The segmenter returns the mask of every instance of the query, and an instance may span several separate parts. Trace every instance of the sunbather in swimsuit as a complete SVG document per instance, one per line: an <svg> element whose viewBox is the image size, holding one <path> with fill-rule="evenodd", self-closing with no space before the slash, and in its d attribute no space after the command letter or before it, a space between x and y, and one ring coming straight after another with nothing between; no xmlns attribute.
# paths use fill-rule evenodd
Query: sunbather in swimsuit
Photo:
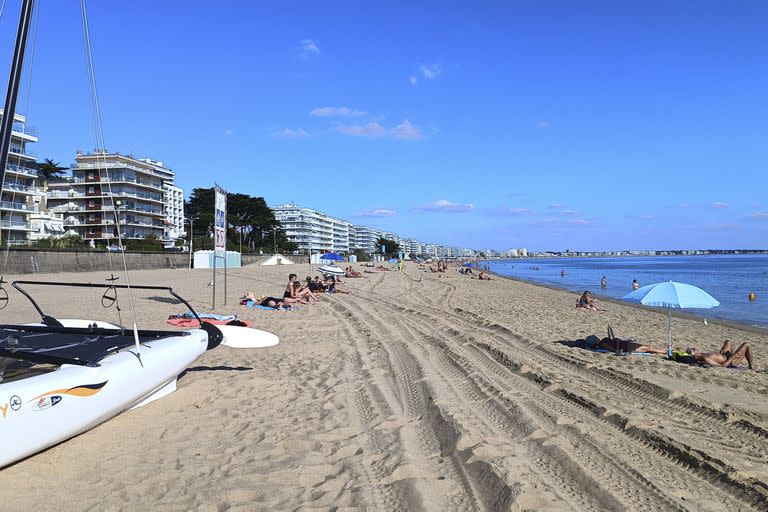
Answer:
<svg viewBox="0 0 768 512"><path fill-rule="evenodd" d="M749 368L754 370L752 351L749 343L742 343L734 352L730 340L726 340L721 348L719 352L704 352L694 347L688 349L685 351L694 356L697 362L713 366L733 368L741 365L746 360Z"/></svg>

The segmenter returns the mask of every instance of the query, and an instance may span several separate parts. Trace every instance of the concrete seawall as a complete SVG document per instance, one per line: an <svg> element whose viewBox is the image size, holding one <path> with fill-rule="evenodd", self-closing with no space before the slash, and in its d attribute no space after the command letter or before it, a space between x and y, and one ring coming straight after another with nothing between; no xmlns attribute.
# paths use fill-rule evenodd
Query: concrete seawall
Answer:
<svg viewBox="0 0 768 512"><path fill-rule="evenodd" d="M76 251L41 251L19 250L10 249L9 251L0 251L0 274L17 274L67 272L113 271L123 270L122 254L88 250ZM149 269L187 268L189 264L189 253L155 252L126 252L126 264L130 270ZM266 257L260 256L242 255L242 265L258 264Z"/></svg>

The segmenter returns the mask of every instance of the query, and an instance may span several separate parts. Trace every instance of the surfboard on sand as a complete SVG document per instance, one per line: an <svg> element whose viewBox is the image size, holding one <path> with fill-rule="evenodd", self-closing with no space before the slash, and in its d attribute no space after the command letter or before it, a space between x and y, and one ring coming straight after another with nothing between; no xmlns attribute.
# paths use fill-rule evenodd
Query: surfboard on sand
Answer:
<svg viewBox="0 0 768 512"><path fill-rule="evenodd" d="M279 344L279 337L272 333L256 329L245 327L225 325L217 325L216 327L221 331L224 336L223 345L233 348L263 348L275 346Z"/></svg>

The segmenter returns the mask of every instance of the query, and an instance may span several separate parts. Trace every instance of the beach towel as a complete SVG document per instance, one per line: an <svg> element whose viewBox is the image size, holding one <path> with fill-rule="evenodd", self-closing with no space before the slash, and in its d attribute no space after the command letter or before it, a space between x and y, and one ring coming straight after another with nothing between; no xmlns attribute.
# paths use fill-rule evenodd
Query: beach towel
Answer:
<svg viewBox="0 0 768 512"><path fill-rule="evenodd" d="M175 326L185 328L196 328L200 326L196 319L180 318L169 318L166 323ZM215 325L237 325L247 327L252 327L252 322L245 320L232 320L228 321L212 319L204 319L205 322Z"/></svg>

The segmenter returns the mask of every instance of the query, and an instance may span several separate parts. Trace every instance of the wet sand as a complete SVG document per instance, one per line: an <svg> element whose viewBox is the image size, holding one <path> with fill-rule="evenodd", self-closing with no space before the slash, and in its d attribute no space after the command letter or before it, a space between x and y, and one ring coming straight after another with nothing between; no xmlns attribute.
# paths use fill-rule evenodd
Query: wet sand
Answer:
<svg viewBox="0 0 768 512"><path fill-rule="evenodd" d="M561 343L594 334L603 337L609 322L617 335L664 347L668 320L664 312L600 301L607 313L574 309L576 294L510 280L477 281L452 270L444 276L422 272L410 263L404 272L375 272L346 282L351 295L323 295L319 304L294 311L247 310L235 298L245 293L281 295L289 271L306 276L310 266L248 267L229 271L229 306L217 302L216 313L240 313L257 327L280 335L281 345L267 350L234 350L223 346L205 354L181 377L176 393L122 415L90 431L0 471L5 490L0 508L11 510L142 510L761 510L768 501L768 373L696 367L666 361L658 356L618 356L571 348ZM768 365L768 334L692 318L674 318L674 343L717 350L724 339L752 342L759 368ZM210 312L210 271L163 270L131 272L134 283L168 284L204 312ZM98 293L56 289L42 294L41 306L56 316L118 321L114 308L102 309ZM155 293L136 293L141 328L164 327L167 316L184 308ZM13 290L9 306L0 313L7 322L36 321L35 311ZM46 274L45 280L103 281L105 274ZM130 323L130 311L123 300L123 323Z"/></svg>

